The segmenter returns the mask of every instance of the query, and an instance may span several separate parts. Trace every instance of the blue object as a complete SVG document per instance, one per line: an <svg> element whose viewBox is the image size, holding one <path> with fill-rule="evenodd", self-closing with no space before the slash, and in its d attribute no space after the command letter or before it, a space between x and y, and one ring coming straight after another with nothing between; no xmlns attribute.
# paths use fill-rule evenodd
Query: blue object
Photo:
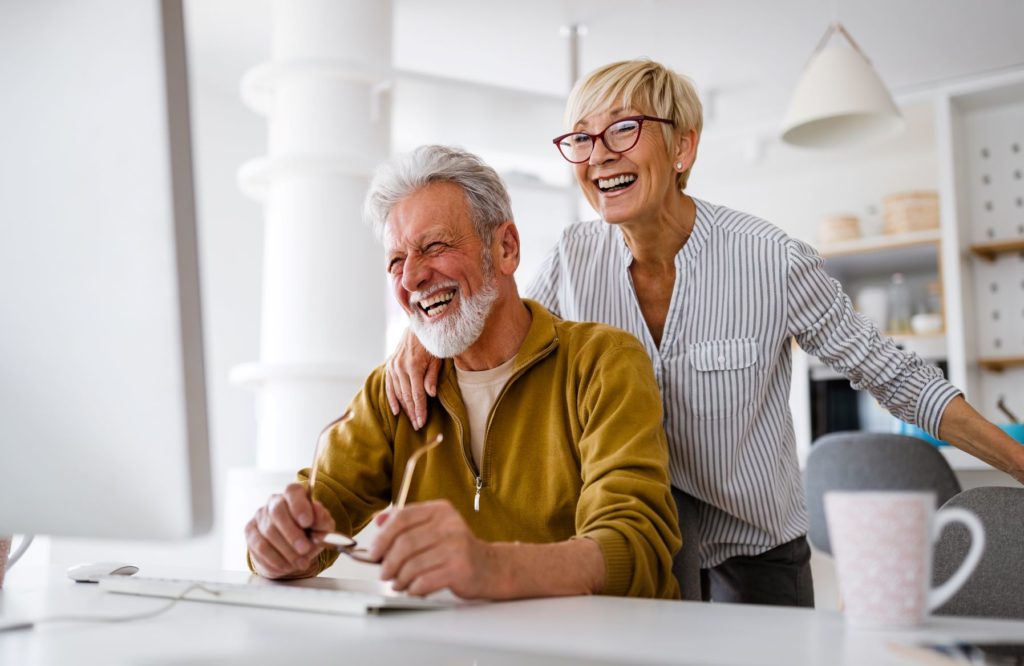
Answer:
<svg viewBox="0 0 1024 666"><path fill-rule="evenodd" d="M1019 443L1024 444L1024 424L1004 424L999 426L1000 428Z"/></svg>
<svg viewBox="0 0 1024 666"><path fill-rule="evenodd" d="M919 438L936 446L949 446L949 444L930 435L919 427L900 421L899 424L898 434L908 435ZM1024 424L1004 424L999 426L1002 430L1019 443L1024 444Z"/></svg>
<svg viewBox="0 0 1024 666"><path fill-rule="evenodd" d="M914 425L909 424L899 420L899 425L898 434L907 435L921 439L935 446L949 446L949 444L932 436L922 429Z"/></svg>

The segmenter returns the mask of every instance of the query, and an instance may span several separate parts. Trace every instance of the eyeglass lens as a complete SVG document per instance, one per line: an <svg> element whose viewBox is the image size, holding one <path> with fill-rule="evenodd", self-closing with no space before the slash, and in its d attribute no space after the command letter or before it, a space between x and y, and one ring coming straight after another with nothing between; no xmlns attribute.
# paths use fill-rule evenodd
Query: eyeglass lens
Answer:
<svg viewBox="0 0 1024 666"><path fill-rule="evenodd" d="M594 148L596 137L601 137L609 151L619 153L626 152L635 146L639 139L642 121L635 119L626 119L610 124L600 135L592 135L585 133L570 134L562 139L558 144L560 150L565 158L573 162L582 162L590 158Z"/></svg>

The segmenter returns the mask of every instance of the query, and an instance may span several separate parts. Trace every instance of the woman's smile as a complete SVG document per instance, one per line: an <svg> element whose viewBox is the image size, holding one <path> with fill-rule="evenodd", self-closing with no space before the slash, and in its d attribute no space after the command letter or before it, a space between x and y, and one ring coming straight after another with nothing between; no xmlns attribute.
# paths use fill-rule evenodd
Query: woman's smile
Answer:
<svg viewBox="0 0 1024 666"><path fill-rule="evenodd" d="M602 194L611 195L627 190L637 181L637 175L632 173L619 174L595 178L592 182L595 184Z"/></svg>

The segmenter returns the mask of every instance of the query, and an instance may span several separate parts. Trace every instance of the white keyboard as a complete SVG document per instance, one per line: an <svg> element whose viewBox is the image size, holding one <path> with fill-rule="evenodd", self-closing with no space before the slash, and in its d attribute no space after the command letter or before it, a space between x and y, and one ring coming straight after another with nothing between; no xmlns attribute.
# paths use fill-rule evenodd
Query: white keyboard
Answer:
<svg viewBox="0 0 1024 666"><path fill-rule="evenodd" d="M442 593L424 598L408 596L391 590L385 584L377 582L319 577L294 581L277 582L250 575L245 582L231 582L177 578L163 578L132 576L107 576L99 580L100 589L114 593L169 598L180 598L187 600L323 613L362 615L390 610L435 609L453 607L461 602L451 593Z"/></svg>

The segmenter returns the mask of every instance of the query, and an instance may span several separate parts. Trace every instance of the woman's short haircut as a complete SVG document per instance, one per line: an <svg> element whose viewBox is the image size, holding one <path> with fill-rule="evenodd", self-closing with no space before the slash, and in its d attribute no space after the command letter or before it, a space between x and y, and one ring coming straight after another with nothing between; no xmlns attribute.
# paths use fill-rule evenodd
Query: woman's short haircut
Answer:
<svg viewBox="0 0 1024 666"><path fill-rule="evenodd" d="M393 208L406 198L429 184L440 182L454 183L463 190L470 208L472 221L486 248L491 244L494 230L504 222L513 220L510 199L503 182L495 170L474 154L455 148L439 145L424 145L407 154L398 156L377 168L364 204L364 216L379 240L383 237L384 227Z"/></svg>
<svg viewBox="0 0 1024 666"><path fill-rule="evenodd" d="M663 133L667 147L672 147L673 132L695 130L699 139L703 124L702 106L695 87L690 79L650 59L642 58L611 63L589 73L575 84L568 99L565 116L566 131L571 131L579 121L588 115L618 106L631 107L650 115L672 120L675 126L663 125ZM689 168L676 176L680 190L686 187L690 172Z"/></svg>

